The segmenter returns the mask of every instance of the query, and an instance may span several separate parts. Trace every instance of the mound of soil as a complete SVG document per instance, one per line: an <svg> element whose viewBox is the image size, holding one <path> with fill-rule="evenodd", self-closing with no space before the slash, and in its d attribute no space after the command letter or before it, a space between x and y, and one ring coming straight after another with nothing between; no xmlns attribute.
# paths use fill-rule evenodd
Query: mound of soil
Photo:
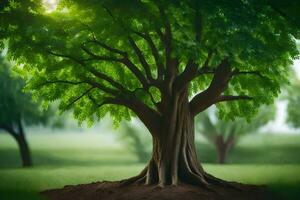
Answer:
<svg viewBox="0 0 300 200"><path fill-rule="evenodd" d="M228 188L227 187L215 186L210 190L205 189L198 186L183 184L176 186L167 186L163 188L156 186L152 186L138 185L136 184L124 186L119 183L121 182L98 182L94 183L72 186L66 186L61 189L48 190L41 193L44 196L51 200L262 200L271 199L267 193L265 187L246 185L235 183L236 188L232 187Z"/></svg>

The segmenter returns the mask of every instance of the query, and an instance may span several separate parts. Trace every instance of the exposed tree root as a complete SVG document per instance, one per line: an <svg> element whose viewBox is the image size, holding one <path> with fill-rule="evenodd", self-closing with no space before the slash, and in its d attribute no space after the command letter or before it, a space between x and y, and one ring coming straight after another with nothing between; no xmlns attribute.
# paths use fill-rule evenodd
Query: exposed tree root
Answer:
<svg viewBox="0 0 300 200"><path fill-rule="evenodd" d="M124 187L132 185L142 185L155 186L158 188L163 188L166 186L170 185L175 186L180 185L183 184L187 184L201 187L203 189L213 193L219 193L213 188L216 186L220 186L220 187L233 189L238 191L242 191L243 189L242 185L238 183L226 181L215 177L205 172L203 174L199 174L199 172L193 172L189 167L189 170L185 172L184 176L184 180L179 179L176 185L174 183L168 184L163 184L160 182L158 182L158 178L148 177L154 175L148 171L151 171L149 165L146 167L136 176L120 181L120 187ZM155 182L153 181L156 180Z"/></svg>
<svg viewBox="0 0 300 200"><path fill-rule="evenodd" d="M136 176L120 181L120 185L123 186L127 186L133 184L142 184L144 180L145 181L146 180L147 170L148 170L148 166L146 167Z"/></svg>
<svg viewBox="0 0 300 200"><path fill-rule="evenodd" d="M180 184L176 187L172 186L166 186L162 189L157 185L150 186L131 184L125 187L120 185L120 182L100 182L82 185L73 186L69 186L59 189L49 190L42 193L42 195L47 197L47 199L56 200L88 200L92 199L105 200L141 200L139 199L148 200L181 200L183 199L196 200L261 200L272 199L264 188L245 185L240 186L244 189L240 191L220 187L216 185L212 185L214 192L209 191L205 189L188 184Z"/></svg>

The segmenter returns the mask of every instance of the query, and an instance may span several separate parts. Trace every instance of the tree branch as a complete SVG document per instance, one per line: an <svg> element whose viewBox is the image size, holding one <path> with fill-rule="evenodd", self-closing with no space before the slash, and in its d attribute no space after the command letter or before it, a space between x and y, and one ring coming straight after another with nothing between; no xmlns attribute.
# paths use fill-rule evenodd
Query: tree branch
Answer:
<svg viewBox="0 0 300 200"><path fill-rule="evenodd" d="M133 62L132 64L132 61L126 57L124 58L123 58L121 62L126 66L127 66L130 71L135 75L142 85L145 90L147 90L150 86L149 82L147 80L144 76L142 72L139 69Z"/></svg>
<svg viewBox="0 0 300 200"><path fill-rule="evenodd" d="M86 65L84 61L73 57L73 56L61 54L55 53L53 52L49 52L53 55L67 58L72 60L76 62L82 66L86 69L91 73L97 77L105 81L106 81L116 88L124 92L128 90L121 85L121 84L114 80L110 77L98 71L93 68Z"/></svg>
<svg viewBox="0 0 300 200"><path fill-rule="evenodd" d="M86 95L92 90L96 87L91 87L82 94L69 103L65 108L66 109L68 109L74 104Z"/></svg>
<svg viewBox="0 0 300 200"><path fill-rule="evenodd" d="M149 87L148 83L146 79L142 73L138 68L138 67L133 64L128 57L128 53L124 51L112 47L104 43L97 40L93 32L89 26L84 24L86 26L87 26L90 31L93 35L93 39L86 42L86 44L89 43L94 43L113 53L116 53L123 56L123 58L119 59L118 62L119 62L127 67L135 76L140 82L143 86L144 88L148 88ZM104 7L105 10L114 18L108 8ZM114 20L116 21L115 18ZM85 44L84 42L83 45Z"/></svg>
<svg viewBox="0 0 300 200"><path fill-rule="evenodd" d="M198 66L194 61L190 59L187 64L184 71L178 76L176 77L175 82L175 86L177 91L179 92L184 88L185 88L190 81L196 76L197 76Z"/></svg>
<svg viewBox="0 0 300 200"><path fill-rule="evenodd" d="M209 63L214 53L214 50L209 50L207 57L202 67L201 66L201 71L206 72L204 71L208 71L209 67Z"/></svg>
<svg viewBox="0 0 300 200"><path fill-rule="evenodd" d="M64 80L54 80L52 81L46 81L42 83L37 86L38 88L41 87L42 87L49 84L54 84L59 83L66 84L77 85L86 83L87 82L79 81L79 82Z"/></svg>
<svg viewBox="0 0 300 200"><path fill-rule="evenodd" d="M236 96L232 95L221 95L216 101L216 103L228 101L243 100L253 100L253 97L252 97L245 95Z"/></svg>
<svg viewBox="0 0 300 200"><path fill-rule="evenodd" d="M114 96L116 96L120 94L119 91L109 88L98 83L91 80L85 80L86 82L90 84L90 85L99 89L103 91L104 92L105 92Z"/></svg>
<svg viewBox="0 0 300 200"><path fill-rule="evenodd" d="M245 75L254 75L264 79L266 79L268 78L264 76L258 71L241 71L235 70L232 75L232 76Z"/></svg>
<svg viewBox="0 0 300 200"><path fill-rule="evenodd" d="M136 44L132 37L128 37L129 44L130 44L138 58L144 69L146 73L146 75L149 81L153 81L153 76L152 78L150 67L145 58L142 52Z"/></svg>
<svg viewBox="0 0 300 200"><path fill-rule="evenodd" d="M104 101L99 104L95 104L100 107L107 104L119 105L124 106L128 108L134 112L145 125L149 130L152 134L158 134L160 127L159 121L160 117L159 113L147 106L145 104L138 100L134 98L128 98L128 99L120 97L106 97ZM91 101L95 102L96 101L91 99Z"/></svg>
<svg viewBox="0 0 300 200"><path fill-rule="evenodd" d="M171 61L171 47L172 35L171 26L168 18L165 12L165 10L163 6L158 3L157 5L160 15L161 19L163 20L165 31L165 33L162 33L160 29L158 27L156 31L157 32L164 46L165 50L166 67L168 73L168 71L173 71L167 68L172 68Z"/></svg>
<svg viewBox="0 0 300 200"><path fill-rule="evenodd" d="M18 139L18 135L15 130L14 131L13 125L2 124L0 127L0 130L2 128L3 129L13 136L15 139Z"/></svg>
<svg viewBox="0 0 300 200"><path fill-rule="evenodd" d="M207 58L204 63L200 70L198 70L199 67L191 58L188 62L183 72L178 76L177 77L175 81L176 87L179 92L191 81L195 78L200 75L205 74L215 73L215 71L209 71L208 64L212 56L213 52L214 51L210 51L208 54Z"/></svg>
<svg viewBox="0 0 300 200"><path fill-rule="evenodd" d="M93 36L93 40L88 41L88 42L92 42L111 52L114 53L116 53L125 57L126 55L127 57L127 52L122 51L118 49L112 47L104 43L99 41L100 40L97 40L95 36Z"/></svg>
<svg viewBox="0 0 300 200"><path fill-rule="evenodd" d="M132 95L128 95L127 99L124 97L120 99L120 93L116 90L106 87L98 83L88 79L84 82L91 84L93 86L84 93L72 101L67 107L68 108L90 92L93 88L98 88L103 91L116 97L108 103L122 105L127 107L133 111L143 122L150 131L156 133L159 131L159 120L160 116L158 112L149 107L139 100ZM141 82L144 88L149 89L149 84L139 69L126 57L125 57L120 60L120 62L126 65L136 76ZM77 59L72 56L50 52L50 54L61 57L67 58L76 62L83 66L85 66L84 60ZM95 70L90 73L95 73ZM99 73L101 72L96 72Z"/></svg>
<svg viewBox="0 0 300 200"><path fill-rule="evenodd" d="M81 47L84 52L85 52L93 58L97 60L106 61L119 62L122 60L114 57L107 56L103 56L97 55L92 52L87 48L83 45Z"/></svg>
<svg viewBox="0 0 300 200"><path fill-rule="evenodd" d="M215 74L208 88L202 92L196 95L190 102L190 109L192 113L195 117L198 113L204 110L215 103L224 90L225 90L232 75L232 71L231 70L230 65L227 59L225 59L217 66Z"/></svg>
<svg viewBox="0 0 300 200"><path fill-rule="evenodd" d="M195 8L195 17L194 21L195 35L195 40L198 42L200 42L202 34L203 25L202 24L202 17L200 11L199 5L200 3L199 1L195 1L194 10Z"/></svg>
<svg viewBox="0 0 300 200"><path fill-rule="evenodd" d="M163 63L161 63L159 56L158 50L157 49L152 39L148 33L143 33L145 34L135 31L134 32L134 33L143 38L148 44L150 48L154 59L156 64L157 68L158 79L162 79L163 78L164 70Z"/></svg>

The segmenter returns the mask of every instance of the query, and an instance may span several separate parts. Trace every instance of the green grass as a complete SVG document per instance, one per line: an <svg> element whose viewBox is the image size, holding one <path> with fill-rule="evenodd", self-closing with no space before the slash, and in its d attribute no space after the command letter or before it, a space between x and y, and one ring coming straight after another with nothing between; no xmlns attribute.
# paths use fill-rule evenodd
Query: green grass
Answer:
<svg viewBox="0 0 300 200"><path fill-rule="evenodd" d="M65 185L85 183L102 180L119 180L136 174L143 168L144 164L138 162L136 156L131 153L119 143L112 138L102 134L30 134L28 137L33 155L35 167L30 169L23 169L19 167L20 165L18 150L14 141L8 135L0 134L0 199L6 200L39 199L38 192L48 189L62 187ZM205 169L216 176L224 179L254 184L267 184L271 190L279 195L284 199L299 199L300 195L300 159L298 155L300 148L300 137L297 135L290 136L272 135L267 136L247 137L236 147L229 158L230 164L223 166L212 164L204 164ZM214 150L205 142L201 144L199 150L203 159L202 155L206 155L213 163L214 159Z"/></svg>

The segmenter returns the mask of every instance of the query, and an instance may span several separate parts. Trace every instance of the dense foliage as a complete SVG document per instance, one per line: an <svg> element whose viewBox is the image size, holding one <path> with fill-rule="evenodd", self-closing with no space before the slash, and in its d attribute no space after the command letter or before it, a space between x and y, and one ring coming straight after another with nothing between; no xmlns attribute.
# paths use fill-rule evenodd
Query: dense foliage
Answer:
<svg viewBox="0 0 300 200"><path fill-rule="evenodd" d="M73 108L75 117L80 121L88 120L92 122L103 117L108 112L117 122L124 118L129 119L136 111L133 106L117 102L115 98L133 99L146 105L152 109L158 110L157 106L163 97L159 83L167 77L168 70L166 66L170 57L178 59L178 74L185 72L186 64L192 61L197 64L199 71L190 80L190 98L208 88L212 80L215 68L225 59L230 63L233 73L227 88L223 94L229 97L252 97L254 101L232 101L217 105L221 118L231 118L243 116L249 117L258 110L261 104L270 104L280 91L280 85L288 82L287 75L291 61L298 56L294 38L299 38L299 25L293 0L281 5L279 1L255 0L244 1L236 0L231 1L189 0L180 1L162 0L125 0L106 0L98 1L60 0L56 9L50 12L42 1L17 0L11 1L1 1L0 31L2 39L8 39L9 58L14 59L23 69L28 81L28 88L33 89L34 95L45 98L48 103L57 99L61 99L60 110Z"/></svg>

